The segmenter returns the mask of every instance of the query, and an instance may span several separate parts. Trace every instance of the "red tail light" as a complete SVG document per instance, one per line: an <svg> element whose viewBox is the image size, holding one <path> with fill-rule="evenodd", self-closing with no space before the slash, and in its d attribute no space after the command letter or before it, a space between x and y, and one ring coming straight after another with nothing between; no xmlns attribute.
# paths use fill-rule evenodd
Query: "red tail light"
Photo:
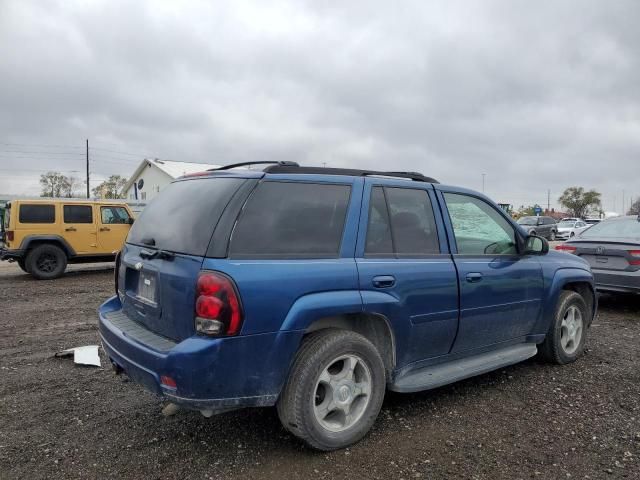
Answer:
<svg viewBox="0 0 640 480"><path fill-rule="evenodd" d="M6 233L6 237L8 242L12 242L14 239L14 231L10 230L7 230Z"/></svg>
<svg viewBox="0 0 640 480"><path fill-rule="evenodd" d="M634 259L629 261L630 266L631 265L636 265L636 266L640 265L640 250L629 250L628 252Z"/></svg>
<svg viewBox="0 0 640 480"><path fill-rule="evenodd" d="M563 251L569 253L574 253L577 249L577 247L569 245L564 244L560 244L556 246L555 249L559 251Z"/></svg>
<svg viewBox="0 0 640 480"><path fill-rule="evenodd" d="M201 272L197 280L195 309L196 315L196 331L208 335L225 335L230 336L239 334L242 323L242 312L239 297L233 281L225 275L215 272Z"/></svg>

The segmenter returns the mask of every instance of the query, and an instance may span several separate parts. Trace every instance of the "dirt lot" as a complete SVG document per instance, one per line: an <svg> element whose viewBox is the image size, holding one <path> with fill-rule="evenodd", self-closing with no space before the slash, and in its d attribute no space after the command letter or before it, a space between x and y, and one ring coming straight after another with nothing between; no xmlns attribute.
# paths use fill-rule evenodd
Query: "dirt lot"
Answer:
<svg viewBox="0 0 640 480"><path fill-rule="evenodd" d="M103 357L104 369L74 366L72 360L52 357L60 349L99 342L95 309L112 291L112 272L106 267L77 267L62 279L40 283L5 263L0 269L0 478L259 478L263 479L290 478L445 478L640 478L640 298L601 297L601 311L591 330L586 355L573 365L562 367L547 365L535 360L423 394L388 394L375 429L364 441L349 449L328 454L316 453L300 445L281 428L274 409L238 411L207 419L194 412L181 412L166 419L159 414L164 402L133 384L113 375Z"/></svg>

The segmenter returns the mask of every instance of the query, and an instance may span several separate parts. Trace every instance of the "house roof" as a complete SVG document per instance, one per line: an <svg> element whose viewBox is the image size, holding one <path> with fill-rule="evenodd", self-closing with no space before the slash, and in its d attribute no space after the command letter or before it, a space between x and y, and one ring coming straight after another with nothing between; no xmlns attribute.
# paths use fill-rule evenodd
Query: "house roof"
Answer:
<svg viewBox="0 0 640 480"><path fill-rule="evenodd" d="M219 165L202 163L182 162L175 161L154 159L155 160L144 159L129 178L122 191L127 191L132 185L137 178L148 165L151 165L159 169L174 179L184 175L204 171L208 169L221 167Z"/></svg>

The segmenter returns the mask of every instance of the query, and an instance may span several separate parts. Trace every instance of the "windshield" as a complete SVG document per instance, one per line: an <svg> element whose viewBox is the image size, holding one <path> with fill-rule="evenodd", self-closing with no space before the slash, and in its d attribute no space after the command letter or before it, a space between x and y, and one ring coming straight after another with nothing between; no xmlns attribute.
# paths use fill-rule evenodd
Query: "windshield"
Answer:
<svg viewBox="0 0 640 480"><path fill-rule="evenodd" d="M233 195L245 180L236 178L208 178L191 179L174 182L169 185L147 205L133 224L127 239L127 243L192 255L204 256L215 227L225 207Z"/></svg>
<svg viewBox="0 0 640 480"><path fill-rule="evenodd" d="M581 234L581 238L621 238L636 239L640 238L640 223L636 217L617 220L606 221L595 224Z"/></svg>
<svg viewBox="0 0 640 480"><path fill-rule="evenodd" d="M538 217L521 217L517 222L518 224L523 225L537 225L537 223Z"/></svg>
<svg viewBox="0 0 640 480"><path fill-rule="evenodd" d="M570 228L574 227L576 222L574 221L560 221L558 225L559 228Z"/></svg>

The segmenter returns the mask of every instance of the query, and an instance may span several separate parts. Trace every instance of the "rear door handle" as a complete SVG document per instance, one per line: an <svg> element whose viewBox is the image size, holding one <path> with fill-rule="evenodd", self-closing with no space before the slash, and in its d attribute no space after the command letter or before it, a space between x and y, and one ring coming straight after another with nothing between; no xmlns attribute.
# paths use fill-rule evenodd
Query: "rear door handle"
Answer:
<svg viewBox="0 0 640 480"><path fill-rule="evenodd" d="M483 277L481 273L474 272L472 273L468 273L466 276L466 280L471 283L475 283L481 281Z"/></svg>
<svg viewBox="0 0 640 480"><path fill-rule="evenodd" d="M395 277L388 275L380 275L382 276L377 276L372 279L372 283L374 287L379 288L387 288L391 287L395 285Z"/></svg>
<svg viewBox="0 0 640 480"><path fill-rule="evenodd" d="M74 227L69 227L64 229L66 230L64 231L73 232L78 230Z"/></svg>
<svg viewBox="0 0 640 480"><path fill-rule="evenodd" d="M110 228L106 227L102 227L99 229L101 232L106 231L110 231Z"/></svg>

